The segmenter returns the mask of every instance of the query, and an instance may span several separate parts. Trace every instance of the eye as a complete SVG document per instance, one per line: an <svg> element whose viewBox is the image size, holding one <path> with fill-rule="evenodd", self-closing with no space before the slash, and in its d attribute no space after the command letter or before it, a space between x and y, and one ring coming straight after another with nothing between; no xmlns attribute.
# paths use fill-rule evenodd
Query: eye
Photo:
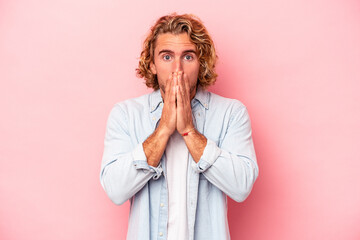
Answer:
<svg viewBox="0 0 360 240"><path fill-rule="evenodd" d="M162 58L167 61L171 59L171 56L166 54L165 56L164 54Z"/></svg>
<svg viewBox="0 0 360 240"><path fill-rule="evenodd" d="M185 55L185 60L192 60L194 58L190 55Z"/></svg>

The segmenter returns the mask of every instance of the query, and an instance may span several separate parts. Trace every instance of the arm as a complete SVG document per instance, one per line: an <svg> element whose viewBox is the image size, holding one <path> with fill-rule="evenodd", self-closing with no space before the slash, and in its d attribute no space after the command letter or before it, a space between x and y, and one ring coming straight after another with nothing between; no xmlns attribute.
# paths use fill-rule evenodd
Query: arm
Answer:
<svg viewBox="0 0 360 240"><path fill-rule="evenodd" d="M178 121L177 128L180 134L187 133L189 134L183 137L190 153L195 161L192 163L194 170L200 173L203 173L207 180L217 187L227 195L236 201L240 202L245 200L250 193L253 185L258 175L258 168L251 133L251 126L249 116L245 107L241 104L237 107L232 115L226 134L220 147L197 131L193 129L193 125L191 111L189 82L185 74L182 82L181 80L178 87L177 96L178 105L177 108L177 115Z"/></svg>
<svg viewBox="0 0 360 240"><path fill-rule="evenodd" d="M135 194L152 178L156 179L160 177L162 172L161 166L154 168L147 163L147 160L142 143L137 144L134 148L128 131L128 121L125 114L120 105L116 104L111 111L108 119L104 144L104 150L101 167L100 180L102 186L109 197L114 203L119 205L124 203Z"/></svg>
<svg viewBox="0 0 360 240"><path fill-rule="evenodd" d="M251 126L249 116L245 106L240 106L234 113L231 119L225 136L220 146L217 146L215 142L207 138L207 143L199 162L197 163L193 162L193 168L198 172L203 173L207 180L224 192L224 193L237 202L242 202L247 198L251 191L259 172L253 142L251 135Z"/></svg>
<svg viewBox="0 0 360 240"><path fill-rule="evenodd" d="M170 75L166 88L168 96L165 96L164 103L164 107L158 128L142 143L140 143L134 148L128 132L128 121L125 114L120 105L115 105L110 114L108 119L105 139L104 144L104 151L101 168L100 179L102 186L111 200L116 204L121 204L125 202L139 191L152 178L157 179L161 176L162 172L160 161L164 151L169 137L175 129L176 117L175 106L175 90L172 88L174 83Z"/></svg>
<svg viewBox="0 0 360 240"><path fill-rule="evenodd" d="M178 83L176 91L177 105L176 112L177 110L177 122L176 126L177 130L184 138L185 143L192 157L196 163L199 161L207 143L207 139L194 128L192 116L191 101L195 94L195 91L191 92L188 78L186 73L180 72L178 79ZM186 136L183 135L186 133Z"/></svg>
<svg viewBox="0 0 360 240"><path fill-rule="evenodd" d="M176 126L176 111L173 109L176 109L176 90L174 86L177 81L172 73L168 78L164 95L164 105L161 117L158 128L154 132L143 144L145 155L146 155L148 164L154 167L158 165L165 150L168 140L172 134L175 130Z"/></svg>

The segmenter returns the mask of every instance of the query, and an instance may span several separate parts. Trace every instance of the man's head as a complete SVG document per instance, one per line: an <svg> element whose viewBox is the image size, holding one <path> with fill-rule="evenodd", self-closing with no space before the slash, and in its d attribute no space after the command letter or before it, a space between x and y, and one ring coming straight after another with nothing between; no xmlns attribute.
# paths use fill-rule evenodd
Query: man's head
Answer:
<svg viewBox="0 0 360 240"><path fill-rule="evenodd" d="M165 83L171 73L177 71L182 71L189 77L190 86L194 86L198 85L205 88L215 83L217 75L215 71L216 54L213 42L206 29L199 19L192 15L187 14L181 15L171 14L160 18L152 28L144 43L139 62L139 66L136 70L138 75L146 80L146 85L156 90L160 88L164 89Z"/></svg>

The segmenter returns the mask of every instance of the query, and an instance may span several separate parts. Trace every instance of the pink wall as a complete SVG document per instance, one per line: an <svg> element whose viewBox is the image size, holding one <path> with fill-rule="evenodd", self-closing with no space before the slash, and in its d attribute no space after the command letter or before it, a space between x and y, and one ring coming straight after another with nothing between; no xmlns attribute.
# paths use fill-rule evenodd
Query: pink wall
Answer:
<svg viewBox="0 0 360 240"><path fill-rule="evenodd" d="M217 85L211 88L214 92L240 100L247 105L252 119L255 147L257 152L260 174L252 193L246 201L240 204L229 201L229 222L233 239L360 239L360 190L358 186L360 179L360 105L360 2L352 0L236 1L189 1L173 2L156 0L130 3L94 0L80 1L0 1L0 240L34 239L39 240L76 239L125 239L129 203L119 206L112 204L100 186L99 175L106 121L113 103L151 91L135 75L141 44L148 29L159 16L175 11L179 13L192 12L202 19L215 40L219 57Z"/></svg>

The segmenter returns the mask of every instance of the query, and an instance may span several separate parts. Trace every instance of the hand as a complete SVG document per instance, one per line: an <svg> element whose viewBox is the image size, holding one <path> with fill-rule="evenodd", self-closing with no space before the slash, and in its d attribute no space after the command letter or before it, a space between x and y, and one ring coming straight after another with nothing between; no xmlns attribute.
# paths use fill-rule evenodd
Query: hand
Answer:
<svg viewBox="0 0 360 240"><path fill-rule="evenodd" d="M189 84L189 80L186 74L182 72L179 72L177 76L176 97L177 102L176 113L176 128L179 133L182 134L191 130L194 128L192 115L191 102L190 89Z"/></svg>
<svg viewBox="0 0 360 240"><path fill-rule="evenodd" d="M159 124L159 129L163 130L164 134L169 137L170 137L175 130L176 128L176 123L177 119L176 112L176 92L177 78L176 78L174 73L172 73L167 80L165 88L164 99L163 98L164 104L162 114Z"/></svg>

